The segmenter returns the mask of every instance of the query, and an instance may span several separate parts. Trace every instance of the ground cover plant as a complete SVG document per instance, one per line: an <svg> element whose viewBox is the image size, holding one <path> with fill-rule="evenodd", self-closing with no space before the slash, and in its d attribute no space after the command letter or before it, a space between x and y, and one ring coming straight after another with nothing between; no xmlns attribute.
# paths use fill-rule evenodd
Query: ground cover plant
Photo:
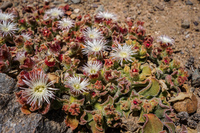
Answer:
<svg viewBox="0 0 200 133"><path fill-rule="evenodd" d="M0 43L1 47L0 52L0 71L17 77L17 86L21 89L16 94L17 101L22 105L21 110L24 114L29 114L36 112L45 115L51 110L62 110L66 113L65 124L75 132L105 132L110 128L115 128L124 130L128 130L125 121L131 116L138 117L136 124L139 124L133 131L140 132L156 133L175 132L175 124L178 119L175 114L174 109L178 112L185 111L192 114L196 111L195 96L189 92L184 84L187 80L188 75L187 72L178 60L172 58L174 41L170 37L163 35L156 39L145 33L144 22L140 21L136 22L129 18L123 23L117 23L118 16L108 12L102 12L92 15L78 16L72 20L69 16L70 8L68 4L62 7L58 7L50 8L47 1L43 7L35 7L27 6L23 8L26 13L25 17L20 17L17 10L11 8L5 12L0 12ZM188 97L190 106L186 107L181 107L182 103L176 102L184 99ZM179 132L183 132L187 130L183 125Z"/></svg>

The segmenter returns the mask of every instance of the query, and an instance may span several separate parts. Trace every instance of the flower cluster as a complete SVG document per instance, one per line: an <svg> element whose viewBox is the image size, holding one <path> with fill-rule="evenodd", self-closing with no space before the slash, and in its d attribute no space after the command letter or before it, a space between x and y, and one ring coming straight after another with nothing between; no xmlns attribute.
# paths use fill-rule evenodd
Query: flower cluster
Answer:
<svg viewBox="0 0 200 133"><path fill-rule="evenodd" d="M144 22L138 21L135 25L132 19L128 18L124 24L118 23L116 15L108 12L100 12L93 15L76 16L73 20L70 17L71 8L67 5L58 7L50 8L48 1L44 1L44 6L37 7L25 6L23 10L27 14L23 16L13 15L18 13L16 10L11 13L7 11L0 13L0 72L11 74L11 70L15 70L17 79L17 84L20 89L16 94L17 100L22 106L21 111L26 114L37 112L45 114L51 109L62 109L67 115L65 120L66 126L70 127L73 131L83 130L79 127L84 126L93 132L106 132L108 128L124 128L124 119L128 119L133 114L138 116L138 123L143 123L143 127L137 130L141 132L149 132L146 130L155 130L155 132L174 132L176 119L174 119L173 110L169 100L176 96L181 92L181 88L187 79L188 74L180 64L180 62L172 58L173 51L171 47L174 43L173 39L166 36L159 36L157 42L149 35L145 34ZM63 95L67 95L67 99L62 98ZM154 122L160 126L151 125Z"/></svg>

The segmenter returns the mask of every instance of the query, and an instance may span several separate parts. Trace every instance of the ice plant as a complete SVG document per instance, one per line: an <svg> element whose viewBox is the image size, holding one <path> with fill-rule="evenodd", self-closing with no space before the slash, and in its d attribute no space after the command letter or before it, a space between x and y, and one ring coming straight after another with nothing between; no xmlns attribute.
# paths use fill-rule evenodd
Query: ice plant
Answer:
<svg viewBox="0 0 200 133"><path fill-rule="evenodd" d="M0 11L0 21L7 21L11 20L12 21L13 20L15 16L11 13L4 13Z"/></svg>
<svg viewBox="0 0 200 133"><path fill-rule="evenodd" d="M8 36L12 36L15 32L17 29L16 25L17 26L18 25L12 22L10 22L2 21L4 22L0 23L0 34L4 37Z"/></svg>
<svg viewBox="0 0 200 133"><path fill-rule="evenodd" d="M72 76L74 77L69 77L68 80L67 78L65 83L70 89L70 91L73 96L78 96L84 92L88 91L87 90L87 86L89 85L88 79L86 79L86 78L82 80L81 77L80 77Z"/></svg>
<svg viewBox="0 0 200 133"><path fill-rule="evenodd" d="M74 26L74 21L72 19L68 18L64 18L60 21L57 22L59 22L58 26L59 25L58 29L59 28L63 30L68 30L72 27Z"/></svg>
<svg viewBox="0 0 200 133"><path fill-rule="evenodd" d="M87 55L91 55L98 56L96 55L101 56L102 56L104 51L106 51L108 48L109 47L105 44L107 43L106 41L102 39L100 40L95 39L91 41L89 41L89 40L85 42L84 48L85 47L82 51L84 52L82 53Z"/></svg>
<svg viewBox="0 0 200 133"><path fill-rule="evenodd" d="M33 71L30 75L29 73L29 77L24 76L25 78L21 80L26 84L27 87L19 87L23 90L22 95L23 97L27 98L27 103L25 104L28 104L32 106L37 105L40 107L46 102L48 104L50 104L50 99L54 99L55 98L54 91L58 90L58 89L52 87L53 83L54 85L54 81L49 81L49 80L46 74L44 74L44 72L40 70L41 71L35 70L37 71Z"/></svg>
<svg viewBox="0 0 200 133"><path fill-rule="evenodd" d="M64 15L64 11L62 9L56 8L52 8L54 9L50 9L45 12L45 16L46 15L53 19L58 19Z"/></svg>
<svg viewBox="0 0 200 133"><path fill-rule="evenodd" d="M132 46L127 46L129 45L125 44L122 46L121 44L117 44L117 47L114 47L112 53L111 51L111 55L110 56L114 59L119 61L122 66L124 60L126 62L128 61L133 62L132 57L132 56L137 54L136 51L138 50L133 50Z"/></svg>
<svg viewBox="0 0 200 133"><path fill-rule="evenodd" d="M167 36L165 35L160 36L158 38L158 42L164 44L169 45L173 45L174 44L174 40Z"/></svg>
<svg viewBox="0 0 200 133"><path fill-rule="evenodd" d="M117 18L115 14L111 13L110 13L107 11L103 12L99 12L96 16L98 19L111 20L117 20Z"/></svg>
<svg viewBox="0 0 200 133"><path fill-rule="evenodd" d="M25 41L30 40L31 39L31 35L27 33L23 33L22 35Z"/></svg>
<svg viewBox="0 0 200 133"><path fill-rule="evenodd" d="M176 120L173 108L177 111L181 111L171 105L171 101L177 100L177 96L181 97L184 84L187 80L188 74L179 62L172 57L173 52L172 48L173 40L166 36L162 36L158 37L158 42L154 42L153 38L145 32L144 22L138 21L135 25L133 20L129 17L125 23L118 23L114 14L107 12L100 12L93 16L88 14L83 16L79 15L73 20L69 18L72 9L67 5L57 7L50 9L50 1L45 1L43 6L27 6L23 8L28 14L22 17L18 15L16 11L8 9L6 12L0 12L0 71L8 74L12 76L17 76L17 86L21 89L16 94L17 100L21 105L21 111L26 114L37 112L45 115L51 109L62 110L66 113L65 124L74 132L92 132L97 133L109 132L111 128L114 132L118 130L128 131L129 127L127 121L134 121L134 131L152 133L165 132L170 133L175 132L175 124ZM185 91L186 96L185 100L191 100ZM198 109L193 108L191 113ZM19 17L13 18L12 14ZM192 102L196 108L195 102Z"/></svg>
<svg viewBox="0 0 200 133"><path fill-rule="evenodd" d="M20 51L16 53L16 60L20 62L20 64L24 64L24 60L26 59L26 52L24 51Z"/></svg>
<svg viewBox="0 0 200 133"><path fill-rule="evenodd" d="M97 61L90 61L87 63L88 64L83 67L83 72L84 72L89 75L93 75L97 74L97 73L101 68L102 67L102 63Z"/></svg>
<svg viewBox="0 0 200 133"><path fill-rule="evenodd" d="M86 39L87 41L87 39L91 40L96 39L96 40L101 39L103 38L102 34L98 29L94 28L92 28L88 27L87 29L83 31L84 36Z"/></svg>

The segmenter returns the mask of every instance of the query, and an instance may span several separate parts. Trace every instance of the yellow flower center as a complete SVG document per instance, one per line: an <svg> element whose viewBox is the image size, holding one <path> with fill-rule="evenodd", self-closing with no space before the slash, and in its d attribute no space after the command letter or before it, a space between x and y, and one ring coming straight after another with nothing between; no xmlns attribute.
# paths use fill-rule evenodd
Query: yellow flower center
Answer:
<svg viewBox="0 0 200 133"><path fill-rule="evenodd" d="M129 55L125 52L120 52L119 55L124 58L128 56Z"/></svg>
<svg viewBox="0 0 200 133"><path fill-rule="evenodd" d="M46 87L42 85L40 86L36 86L34 89L35 92L38 93L42 93L45 89Z"/></svg>
<svg viewBox="0 0 200 133"><path fill-rule="evenodd" d="M63 22L63 27L67 27L68 25L69 24L65 22L64 24Z"/></svg>
<svg viewBox="0 0 200 133"><path fill-rule="evenodd" d="M92 34L89 35L90 38L94 38L95 36Z"/></svg>
<svg viewBox="0 0 200 133"><path fill-rule="evenodd" d="M97 46L92 49L95 51L100 51L101 47L99 46Z"/></svg>
<svg viewBox="0 0 200 133"><path fill-rule="evenodd" d="M58 16L58 14L59 13L56 12L52 13L52 16Z"/></svg>
<svg viewBox="0 0 200 133"><path fill-rule="evenodd" d="M91 74L95 74L96 72L96 70L95 69L91 69L90 72Z"/></svg>
<svg viewBox="0 0 200 133"><path fill-rule="evenodd" d="M3 27L3 31L8 32L9 30L9 28L7 27Z"/></svg>
<svg viewBox="0 0 200 133"><path fill-rule="evenodd" d="M80 90L80 84L74 84L74 88L78 90L79 88Z"/></svg>

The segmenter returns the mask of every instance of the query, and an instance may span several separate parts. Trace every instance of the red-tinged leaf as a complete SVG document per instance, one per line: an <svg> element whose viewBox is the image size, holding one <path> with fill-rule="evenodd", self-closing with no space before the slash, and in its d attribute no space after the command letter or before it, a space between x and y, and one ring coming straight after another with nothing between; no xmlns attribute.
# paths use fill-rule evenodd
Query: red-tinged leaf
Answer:
<svg viewBox="0 0 200 133"><path fill-rule="evenodd" d="M76 129L78 126L79 122L76 118L75 116L67 116L65 120L66 125L71 128L72 131Z"/></svg>
<svg viewBox="0 0 200 133"><path fill-rule="evenodd" d="M44 103L42 109L39 110L39 113L43 114L43 115L47 113L48 113L48 112L50 109L50 104Z"/></svg>
<svg viewBox="0 0 200 133"><path fill-rule="evenodd" d="M32 113L29 111L27 106L25 105L20 108L22 113L27 114L27 115Z"/></svg>
<svg viewBox="0 0 200 133"><path fill-rule="evenodd" d="M97 124L93 121L92 120L89 124L91 127L92 133L104 133L104 131L102 127L97 126Z"/></svg>
<svg viewBox="0 0 200 133"><path fill-rule="evenodd" d="M145 118L146 116L146 121L143 127L143 129L142 133L160 133L158 132L163 131L163 124L159 119L159 118L155 116L157 115L151 114L144 114Z"/></svg>
<svg viewBox="0 0 200 133"><path fill-rule="evenodd" d="M165 125L168 129L170 133L175 133L176 128L173 122L166 122L164 123Z"/></svg>
<svg viewBox="0 0 200 133"><path fill-rule="evenodd" d="M154 78L150 78L152 79L148 79L150 80L149 85L140 91L139 90L139 94L143 96L149 98L147 97L157 96L160 91L160 86L158 80Z"/></svg>

